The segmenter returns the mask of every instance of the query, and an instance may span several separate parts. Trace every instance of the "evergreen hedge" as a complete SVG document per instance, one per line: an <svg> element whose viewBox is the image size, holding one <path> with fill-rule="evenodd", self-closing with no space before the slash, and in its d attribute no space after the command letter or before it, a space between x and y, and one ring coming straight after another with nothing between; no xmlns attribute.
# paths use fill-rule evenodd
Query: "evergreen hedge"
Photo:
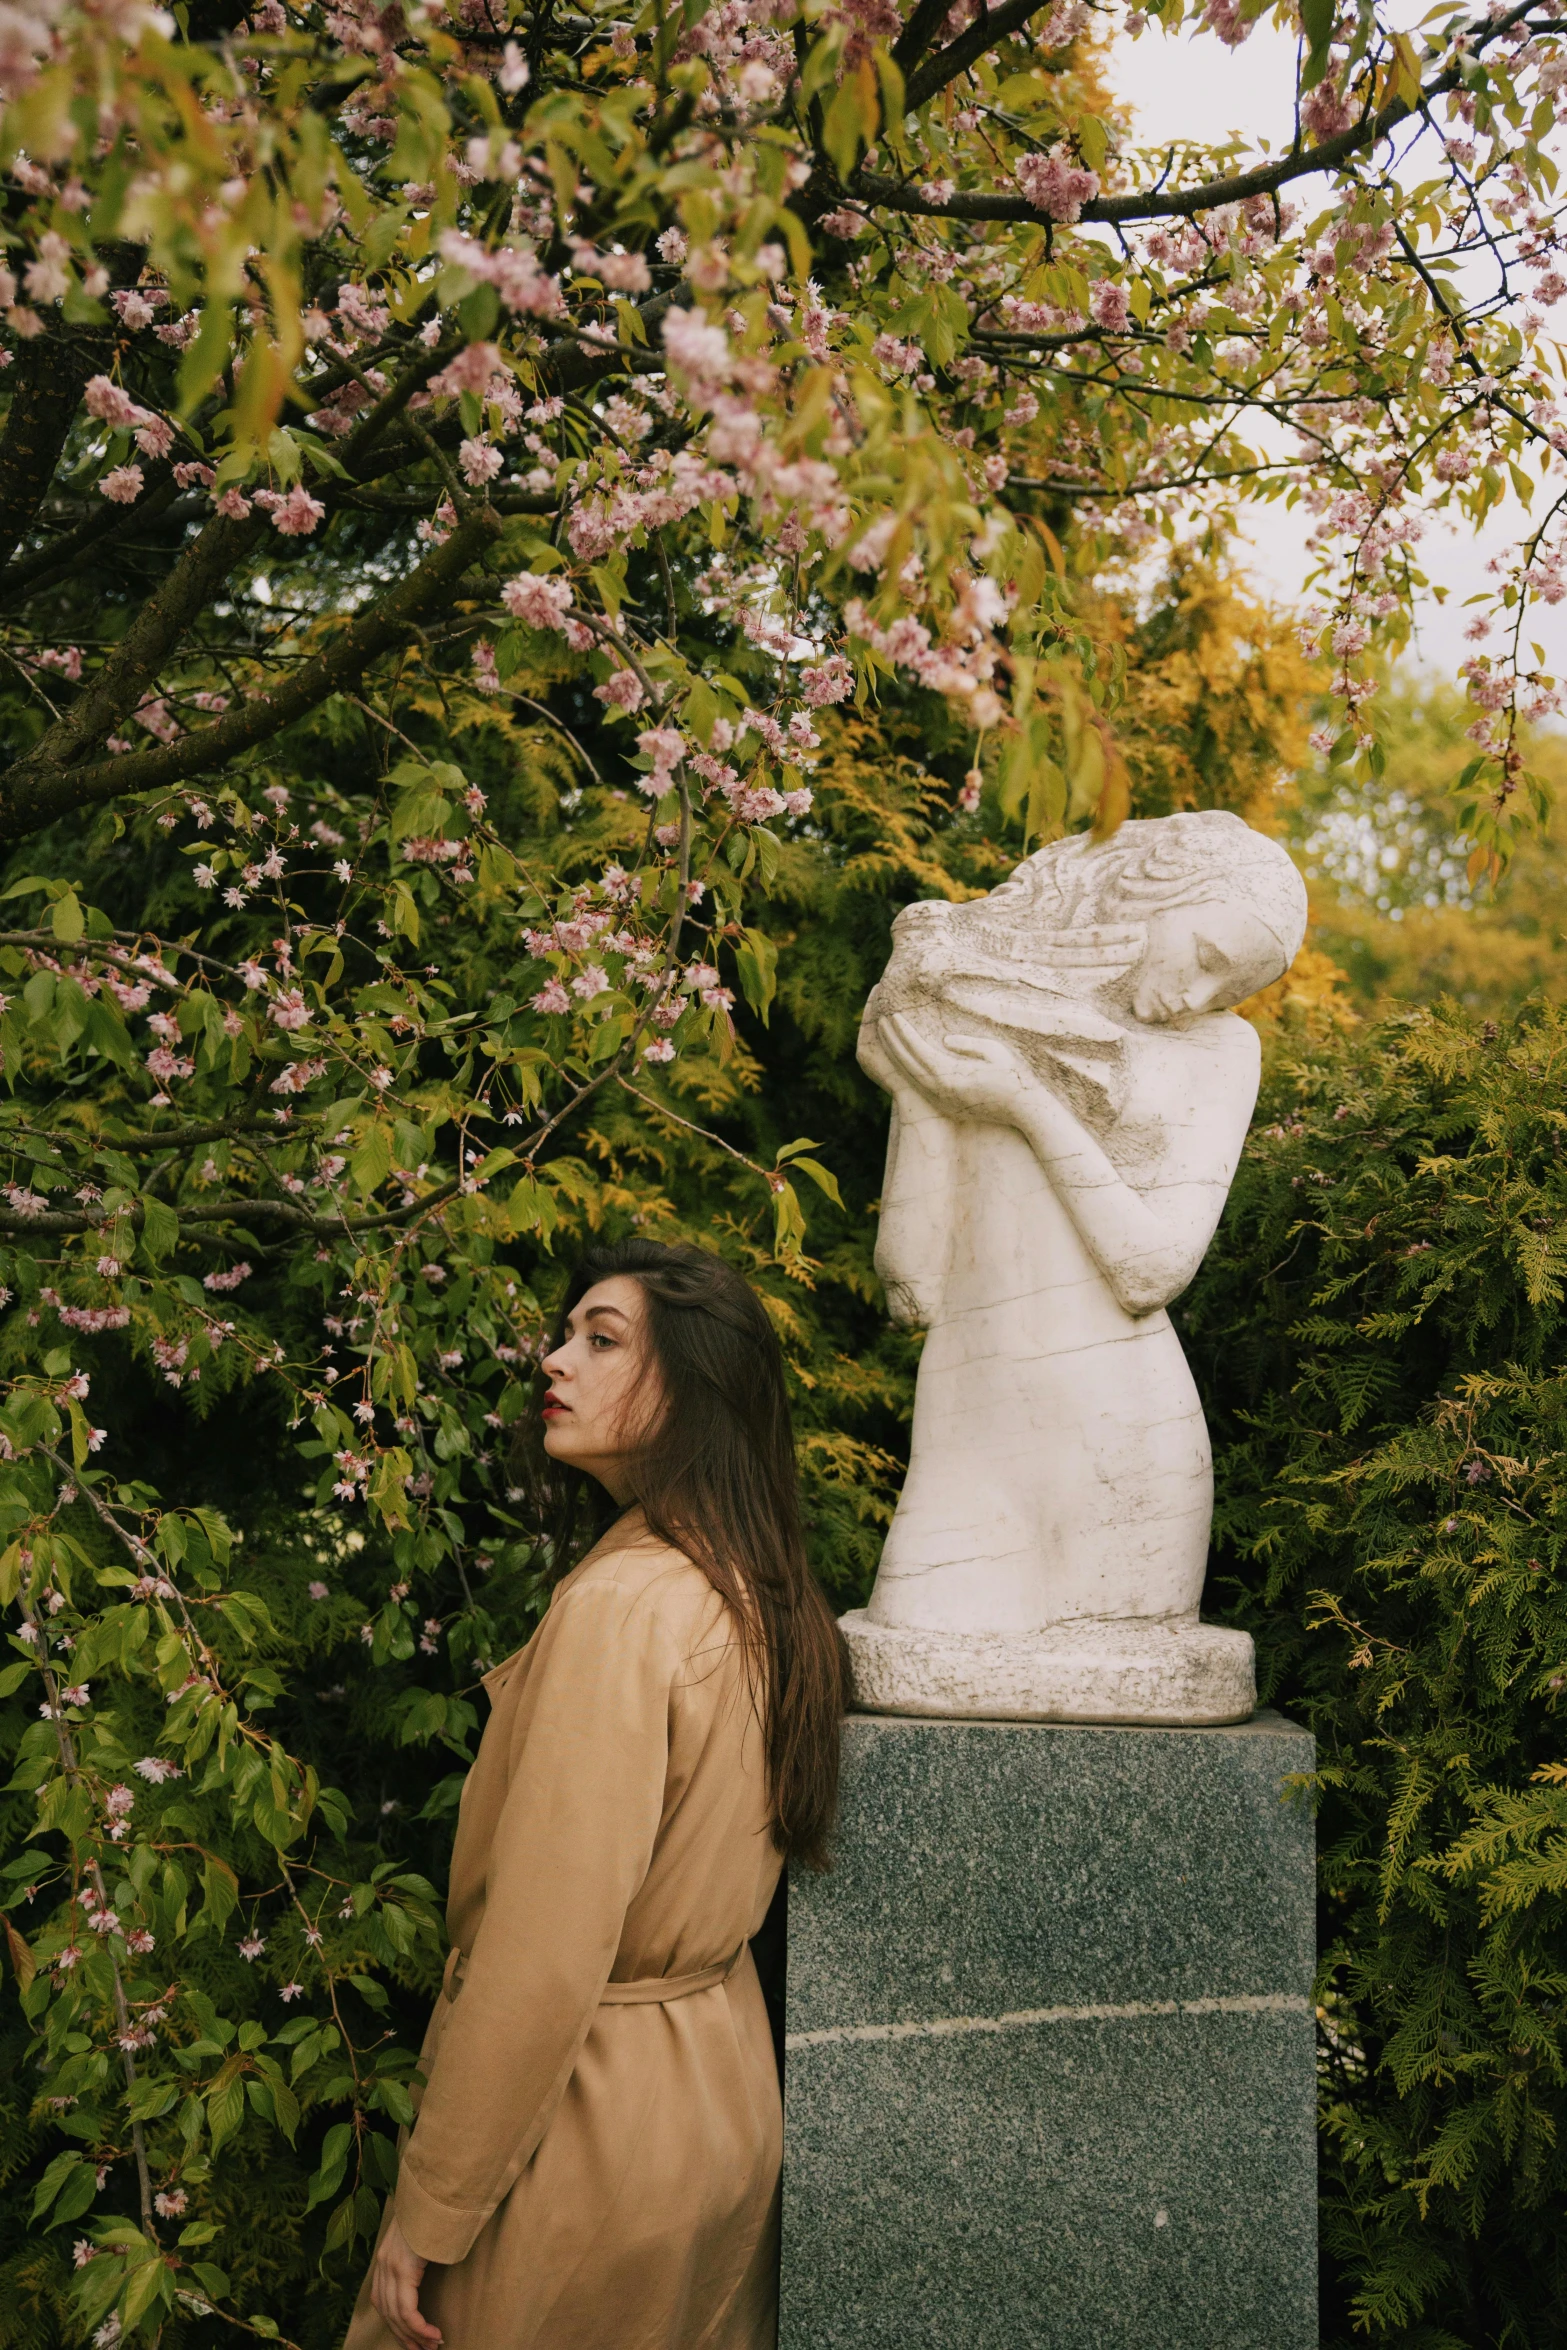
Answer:
<svg viewBox="0 0 1567 2350"><path fill-rule="evenodd" d="M1503 1027L1447 1005L1353 1036L1279 1039L1224 1225L1179 1318L1213 1426L1218 1500L1208 1611L1255 1634L1263 1697L1311 1726L1319 1746L1324 2344L1370 2341L1409 2350L1548 2350L1567 2339L1567 2166L1561 2140L1567 2105L1567 1381L1563 1358L1567 1222L1567 1015L1537 1004Z"/></svg>

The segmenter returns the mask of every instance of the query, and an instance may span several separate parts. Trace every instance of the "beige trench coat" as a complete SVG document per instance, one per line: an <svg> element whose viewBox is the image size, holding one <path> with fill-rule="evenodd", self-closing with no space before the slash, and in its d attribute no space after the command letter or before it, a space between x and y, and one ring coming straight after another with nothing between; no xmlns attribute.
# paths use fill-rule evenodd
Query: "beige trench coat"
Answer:
<svg viewBox="0 0 1567 2350"><path fill-rule="evenodd" d="M391 2204L413 2250L429 2262L420 2302L451 2350L770 2350L776 2331L775 2271L782 2114L768 2018L748 1943L765 1916L781 1867L768 1827L762 1740L730 1614L698 1570L632 1520L622 1522L560 1586L534 1639L486 1678L493 1710L462 1797L447 1907L452 1953L420 2059L426 2083ZM344 2350L394 2350L362 2290Z"/></svg>

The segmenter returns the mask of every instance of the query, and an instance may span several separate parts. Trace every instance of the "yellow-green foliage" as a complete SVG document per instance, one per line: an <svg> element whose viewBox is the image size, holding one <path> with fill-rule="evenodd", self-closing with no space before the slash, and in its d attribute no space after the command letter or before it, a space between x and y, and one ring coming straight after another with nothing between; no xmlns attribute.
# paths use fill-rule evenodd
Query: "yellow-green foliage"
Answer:
<svg viewBox="0 0 1567 2350"><path fill-rule="evenodd" d="M1362 1010L1429 1004L1448 993L1478 1013L1499 1012L1537 991L1559 996L1567 986L1567 901L1563 889L1562 815L1559 806L1545 830L1524 834L1501 881L1470 896L1455 787L1472 748L1466 736L1472 709L1454 689L1428 679L1396 673L1380 698L1387 771L1377 790L1339 784L1335 770L1307 769L1300 778L1291 835L1313 879L1313 941L1343 968L1350 998ZM1530 765L1553 793L1567 783L1567 737L1542 730L1530 744Z"/></svg>

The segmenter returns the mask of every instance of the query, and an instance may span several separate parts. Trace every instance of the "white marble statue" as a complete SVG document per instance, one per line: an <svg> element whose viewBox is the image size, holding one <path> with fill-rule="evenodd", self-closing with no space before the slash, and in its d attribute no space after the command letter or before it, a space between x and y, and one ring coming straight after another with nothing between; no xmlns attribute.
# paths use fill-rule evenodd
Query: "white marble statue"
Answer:
<svg viewBox="0 0 1567 2350"><path fill-rule="evenodd" d="M877 1710L1012 1718L1202 1723L1243 1719L1255 1703L1250 1640L1197 1622L1213 1502L1208 1435L1190 1372L1165 1308L1194 1278L1221 1214L1255 1101L1260 1053L1255 1031L1229 1008L1286 971L1304 935L1306 891L1284 850L1233 815L1209 810L1128 823L1102 844L1081 836L1045 847L982 901L916 903L896 918L892 958L863 1015L859 1059L894 1101L876 1262L897 1321L925 1327L909 1472L868 1609L845 1619L860 1702Z"/></svg>

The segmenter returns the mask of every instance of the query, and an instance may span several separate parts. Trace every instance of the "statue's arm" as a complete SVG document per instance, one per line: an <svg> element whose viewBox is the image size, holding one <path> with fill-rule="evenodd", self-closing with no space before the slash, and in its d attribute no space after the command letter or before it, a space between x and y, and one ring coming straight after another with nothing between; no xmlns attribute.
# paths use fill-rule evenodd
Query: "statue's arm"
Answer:
<svg viewBox="0 0 1567 2350"><path fill-rule="evenodd" d="M1218 1039L1213 1059L1194 1081L1183 1134L1169 1136L1164 1156L1181 1170L1146 1196L1130 1184L1074 1110L999 1039L949 1034L938 1043L901 1017L882 1023L881 1051L898 1077L954 1117L979 1118L1012 1125L1026 1140L1124 1312L1140 1317L1169 1303L1192 1281L1213 1236L1238 1161L1256 1092L1258 1059L1255 1035L1237 1022L1235 1036Z"/></svg>
<svg viewBox="0 0 1567 2350"><path fill-rule="evenodd" d="M1146 1197L1126 1181L1095 1138L1060 1098L1042 1088L1028 1098L1017 1123L1124 1312L1139 1317L1168 1304L1188 1286L1202 1263L1223 1209L1249 1115L1249 1103L1229 1144L1233 1117L1222 1117L1222 1131L1205 1136L1211 1148L1203 1156L1222 1162L1189 1179L1162 1186Z"/></svg>
<svg viewBox="0 0 1567 2350"><path fill-rule="evenodd" d="M860 1031L859 1058L868 1075L892 1095L892 1110L875 1258L876 1270L886 1292L891 1320L903 1327L929 1327L938 1316L951 1242L955 1138L952 1125L905 1081L880 1048L875 1019L867 1018Z"/></svg>

